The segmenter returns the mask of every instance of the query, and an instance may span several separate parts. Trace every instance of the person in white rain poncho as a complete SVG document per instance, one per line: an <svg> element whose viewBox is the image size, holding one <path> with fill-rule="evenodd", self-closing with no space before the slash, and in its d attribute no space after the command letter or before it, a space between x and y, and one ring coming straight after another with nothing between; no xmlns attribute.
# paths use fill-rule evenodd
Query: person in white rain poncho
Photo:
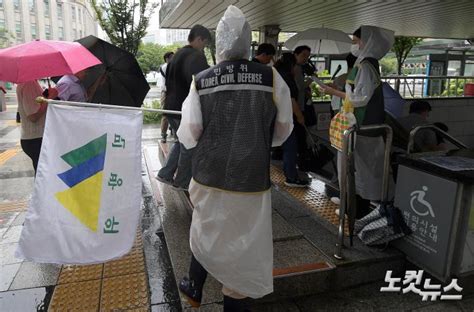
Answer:
<svg viewBox="0 0 474 312"><path fill-rule="evenodd" d="M384 123L385 118L384 101L378 61L389 51L394 42L394 31L372 26L362 26L354 32L351 53L357 57L354 67L348 75L346 82L345 93L330 87L323 87L324 92L347 100L352 103L358 126L378 124ZM356 199L357 213L356 218L361 218L370 212L370 201L381 201L382 189L384 150L384 141L377 133L372 136L366 135L357 135L354 154L355 168ZM394 186L391 180L389 186ZM337 161L340 163L340 156Z"/></svg>
<svg viewBox="0 0 474 312"><path fill-rule="evenodd" d="M190 245L193 255L188 277L183 278L179 286L180 290L194 307L200 306L203 285L208 272L223 284L224 311L238 311L243 297L259 298L273 291L273 256L270 179L270 147L282 144L292 131L293 126L290 93L286 84L279 74L271 67L248 61L251 41L251 29L242 12L234 6L229 6L216 29L216 51L218 64L196 75L191 86L189 95L183 103L181 124L177 133L186 148L195 148L193 159L193 177L189 190L190 198L194 206L190 235Z"/></svg>

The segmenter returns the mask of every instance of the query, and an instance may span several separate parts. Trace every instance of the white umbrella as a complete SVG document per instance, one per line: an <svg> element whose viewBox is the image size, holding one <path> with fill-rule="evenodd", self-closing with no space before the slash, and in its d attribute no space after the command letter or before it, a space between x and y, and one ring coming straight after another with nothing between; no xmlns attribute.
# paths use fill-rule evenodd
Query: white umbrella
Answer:
<svg viewBox="0 0 474 312"><path fill-rule="evenodd" d="M341 54L350 52L350 49L352 41L348 35L339 30L327 28L310 28L293 36L285 42L285 46L289 49L294 50L297 46L306 45L310 47L312 52L318 55L331 54Z"/></svg>

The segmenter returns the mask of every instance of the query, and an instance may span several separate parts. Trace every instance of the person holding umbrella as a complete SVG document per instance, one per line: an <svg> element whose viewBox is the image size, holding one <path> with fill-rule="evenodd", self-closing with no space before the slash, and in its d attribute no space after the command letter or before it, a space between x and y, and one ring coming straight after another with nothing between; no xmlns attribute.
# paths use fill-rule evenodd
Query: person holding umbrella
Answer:
<svg viewBox="0 0 474 312"><path fill-rule="evenodd" d="M188 37L189 44L178 50L168 65L166 73L167 77L166 82L166 95L164 109L169 110L181 111L182 105L189 92L193 76L209 67L203 51L206 46L211 39L211 35L208 29L200 25L195 25L191 30ZM179 141L179 136L173 145L163 168L157 174L156 179L163 183L170 184L177 190L187 190L192 176L191 169L192 150L186 149ZM177 115L168 115L167 118L171 129L176 133L180 124L181 118Z"/></svg>
<svg viewBox="0 0 474 312"><path fill-rule="evenodd" d="M21 119L21 145L23 150L32 160L34 169L36 173L41 146L47 107L47 103L36 103L36 97L41 96L43 91L37 80L46 77L76 74L89 67L100 64L100 61L85 48L78 43L47 40L36 40L21 44L0 50L0 80L17 83L18 112ZM55 89L49 88L47 97L51 99L56 98L58 94Z"/></svg>
<svg viewBox="0 0 474 312"><path fill-rule="evenodd" d="M87 102L88 98L87 91L82 82L86 76L86 70L82 70L73 75L65 75L60 79L56 85L56 89L58 94L58 98L64 101L83 102Z"/></svg>
<svg viewBox="0 0 474 312"><path fill-rule="evenodd" d="M18 111L22 120L21 125L21 137L20 141L22 149L32 160L34 170L36 176L37 167L42 143L42 139L44 130L47 107L47 103L45 102L38 103L35 99L39 96L41 96L43 91L37 80L34 80L18 84L16 91L18 103ZM50 88L49 91L48 98L54 98L58 95L54 88Z"/></svg>

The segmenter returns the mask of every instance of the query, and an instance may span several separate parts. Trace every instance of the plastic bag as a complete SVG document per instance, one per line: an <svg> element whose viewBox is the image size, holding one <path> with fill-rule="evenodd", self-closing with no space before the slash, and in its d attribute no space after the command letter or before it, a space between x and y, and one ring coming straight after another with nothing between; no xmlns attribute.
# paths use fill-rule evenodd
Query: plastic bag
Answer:
<svg viewBox="0 0 474 312"><path fill-rule="evenodd" d="M329 133L331 145L338 150L342 152L344 133L344 131L348 129L357 124L356 118L353 112L354 110L351 102L346 99L345 98L341 111L336 114L331 120Z"/></svg>

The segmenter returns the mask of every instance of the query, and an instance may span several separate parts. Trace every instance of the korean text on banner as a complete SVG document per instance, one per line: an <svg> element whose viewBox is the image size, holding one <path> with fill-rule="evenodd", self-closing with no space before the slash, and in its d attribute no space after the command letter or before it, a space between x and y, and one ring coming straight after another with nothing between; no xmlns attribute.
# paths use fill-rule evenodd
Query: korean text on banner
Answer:
<svg viewBox="0 0 474 312"><path fill-rule="evenodd" d="M122 110L104 110L89 108L49 105L43 141L34 190L25 221L17 252L17 257L36 262L68 264L81 264L102 262L125 255L132 247L136 233L141 203L141 142L142 112Z"/></svg>

